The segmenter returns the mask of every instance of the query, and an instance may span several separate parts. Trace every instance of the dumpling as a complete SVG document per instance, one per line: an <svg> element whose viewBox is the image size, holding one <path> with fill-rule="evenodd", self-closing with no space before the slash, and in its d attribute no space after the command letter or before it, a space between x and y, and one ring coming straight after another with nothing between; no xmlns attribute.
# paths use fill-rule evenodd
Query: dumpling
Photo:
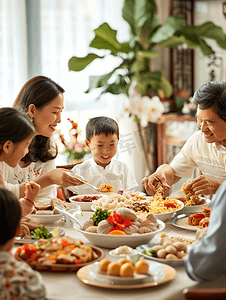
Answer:
<svg viewBox="0 0 226 300"><path fill-rule="evenodd" d="M140 229L142 227L146 227L150 229L152 230L150 231L156 231L157 229L156 224L152 223L151 221L145 220L144 221L140 223Z"/></svg>
<svg viewBox="0 0 226 300"><path fill-rule="evenodd" d="M103 221L100 221L97 227L97 233L100 234L108 234L112 228L114 226L111 223L105 220L101 220Z"/></svg>
<svg viewBox="0 0 226 300"><path fill-rule="evenodd" d="M137 217L136 213L132 210L126 207L121 207L117 209L116 212L118 214L125 219L130 219L128 220L134 221L138 218Z"/></svg>
<svg viewBox="0 0 226 300"><path fill-rule="evenodd" d="M123 231L128 235L132 235L131 234L139 232L139 227L135 225L133 225L125 227Z"/></svg>
<svg viewBox="0 0 226 300"><path fill-rule="evenodd" d="M89 227L94 225L94 221L90 219L88 220L86 220L83 225L82 230L84 230L84 231Z"/></svg>
<svg viewBox="0 0 226 300"><path fill-rule="evenodd" d="M97 233L97 226L89 226L88 229L87 227L85 231L88 232L93 233Z"/></svg>

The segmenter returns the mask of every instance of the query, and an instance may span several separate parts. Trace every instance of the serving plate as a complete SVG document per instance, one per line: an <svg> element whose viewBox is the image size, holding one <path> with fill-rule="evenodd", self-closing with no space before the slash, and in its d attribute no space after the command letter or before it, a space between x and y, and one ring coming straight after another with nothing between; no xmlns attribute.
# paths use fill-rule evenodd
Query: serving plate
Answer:
<svg viewBox="0 0 226 300"><path fill-rule="evenodd" d="M89 201L78 201L74 199L77 199L85 197L97 197L102 198L103 196L104 195L96 194L86 194L84 195L75 195L69 198L69 201L74 204L74 203L79 205L81 207L82 211L92 211L91 207L92 203L93 200Z"/></svg>
<svg viewBox="0 0 226 300"><path fill-rule="evenodd" d="M160 277L164 277L164 273L162 271L162 265L157 263L153 263L152 261L145 260L149 265L149 273L147 274L134 274L134 277L125 277L115 276L105 275L98 273L99 269L98 262L96 263L91 265L89 270L90 272L90 277L92 277L98 280L103 281L109 281L114 284L125 284L134 285L132 284L139 282L137 281L142 281L145 279L152 279L153 281Z"/></svg>
<svg viewBox="0 0 226 300"><path fill-rule="evenodd" d="M14 241L15 243L22 244L29 243L33 243L37 241L37 239L29 238L31 239L24 239L20 237L16 237ZM46 227L46 228L49 232L53 233L53 236L64 236L65 234L65 233L64 229L60 228L59 229L57 233L55 235L53 232L55 228L56 230L56 227Z"/></svg>
<svg viewBox="0 0 226 300"><path fill-rule="evenodd" d="M91 246L93 250L97 254L97 258L89 262L80 264L46 264L30 262L23 259L22 259L16 252L14 256L17 260L25 262L31 266L34 270L40 271L59 272L67 272L76 271L80 268L101 260L105 256L105 252L101 249L97 247L93 246Z"/></svg>
<svg viewBox="0 0 226 300"><path fill-rule="evenodd" d="M200 205L186 206L184 205L183 209L180 210L180 214L183 213L191 213L200 212L202 211L201 207L208 207L210 205L211 201L210 199L202 197L199 198L207 200L206 201L206 203Z"/></svg>
<svg viewBox="0 0 226 300"><path fill-rule="evenodd" d="M194 214L197 213L201 213L199 212L193 212L191 213L181 214L172 218L170 222L173 225L180 228L193 231L196 231L200 228L197 226L193 226L188 224L188 218L189 216Z"/></svg>
<svg viewBox="0 0 226 300"><path fill-rule="evenodd" d="M140 245L137 247L136 248L137 252L144 257L157 262L166 264L174 267L184 265L184 259L177 259L173 260L163 259L155 257L152 257L147 255L142 252L145 250L150 250L153 246L158 245L160 244L158 243L148 243L150 244Z"/></svg>
<svg viewBox="0 0 226 300"><path fill-rule="evenodd" d="M120 246L125 245L129 246L133 248L141 244L147 243L154 238L156 234L163 230L165 228L165 224L162 220L157 220L159 225L159 227L156 231L148 233L143 234L123 235L118 235L100 234L88 232L81 230L76 223L73 224L74 228L81 233L92 243L97 246L112 249ZM84 217L83 222L87 220Z"/></svg>
<svg viewBox="0 0 226 300"><path fill-rule="evenodd" d="M168 265L164 264L160 264L162 265L162 272L161 272L157 275L153 277L151 276L147 278L136 282L132 282L132 284L128 284L128 280L125 284L123 283L121 284L113 282L110 280L105 280L107 279L102 280L98 279L90 273L90 267L91 269L92 268L92 264L79 269L77 273L77 277L84 283L93 286L106 288L111 289L136 289L156 286L165 283L174 279L176 275L176 270L172 267ZM152 262L155 263L157 262Z"/></svg>

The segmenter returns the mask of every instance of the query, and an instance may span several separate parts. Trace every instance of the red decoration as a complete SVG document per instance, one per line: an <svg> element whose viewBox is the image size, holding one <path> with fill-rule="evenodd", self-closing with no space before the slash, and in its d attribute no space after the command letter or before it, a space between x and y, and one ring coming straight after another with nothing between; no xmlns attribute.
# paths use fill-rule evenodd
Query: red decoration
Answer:
<svg viewBox="0 0 226 300"><path fill-rule="evenodd" d="M123 219L120 215L115 212L114 212L113 216L108 217L107 220L109 222L113 225L112 230L111 228L110 232L114 230L119 230L123 231L125 227L133 225L133 223L128 219Z"/></svg>

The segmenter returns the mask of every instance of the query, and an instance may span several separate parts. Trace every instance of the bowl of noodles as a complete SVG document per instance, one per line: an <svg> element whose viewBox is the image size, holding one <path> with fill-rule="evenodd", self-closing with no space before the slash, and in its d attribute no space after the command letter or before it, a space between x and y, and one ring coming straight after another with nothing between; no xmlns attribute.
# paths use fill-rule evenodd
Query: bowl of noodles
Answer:
<svg viewBox="0 0 226 300"><path fill-rule="evenodd" d="M133 209L140 218L145 218L147 214L152 214L158 219L162 221L165 221L172 218L173 214L177 213L184 208L184 204L182 201L175 199L170 198L166 198L165 201L162 197L158 197L154 196L155 197L149 197L148 201L146 201L139 203L135 203L131 206L128 207L132 209Z"/></svg>

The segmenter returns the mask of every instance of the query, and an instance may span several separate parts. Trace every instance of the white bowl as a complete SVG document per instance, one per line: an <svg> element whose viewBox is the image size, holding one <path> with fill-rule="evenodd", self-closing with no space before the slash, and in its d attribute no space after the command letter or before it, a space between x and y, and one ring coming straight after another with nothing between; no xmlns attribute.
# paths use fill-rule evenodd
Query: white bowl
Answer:
<svg viewBox="0 0 226 300"><path fill-rule="evenodd" d="M29 217L28 218L33 220L34 221L39 224L49 224L53 223L57 221L63 217L63 214L61 213L57 214L51 215L43 215L31 214L25 217Z"/></svg>
<svg viewBox="0 0 226 300"><path fill-rule="evenodd" d="M202 211L201 207L208 207L210 205L211 201L210 199L204 198L206 199L206 203L205 204L190 206L186 206L184 205L183 209L180 210L180 214L185 213L193 213L201 211L200 212Z"/></svg>
<svg viewBox="0 0 226 300"><path fill-rule="evenodd" d="M184 207L184 203L182 201L175 199L181 206L179 209L171 211L171 212L162 213L158 214L153 214L156 218L160 220L165 221L169 219L171 219L175 212L176 213L180 211L181 213L181 211Z"/></svg>
<svg viewBox="0 0 226 300"><path fill-rule="evenodd" d="M119 259L123 257L127 257L129 256L131 260L132 260L138 257L139 255L138 251L134 249L132 251L130 254L117 254L117 251L118 248L114 249L112 249L109 253L109 255L115 258L116 259L118 258ZM122 246L124 246L123 244ZM115 250L116 252L114 252Z"/></svg>
<svg viewBox="0 0 226 300"><path fill-rule="evenodd" d="M159 227L156 231L144 234L126 235L116 235L100 234L87 232L80 229L76 223L73 224L74 229L75 229L81 233L92 243L97 246L105 248L109 248L112 249L120 246L125 245L129 246L133 248L145 243L147 243L154 238L156 234L163 230L165 227L165 223L160 220L157 220L159 225Z"/></svg>
<svg viewBox="0 0 226 300"><path fill-rule="evenodd" d="M97 194L88 194L86 195L76 195L69 198L69 201L74 204L78 204L81 207L82 211L92 211L91 207L92 203L92 201L76 201L74 200L79 198L86 197L95 197L93 196L103 197L103 195Z"/></svg>

